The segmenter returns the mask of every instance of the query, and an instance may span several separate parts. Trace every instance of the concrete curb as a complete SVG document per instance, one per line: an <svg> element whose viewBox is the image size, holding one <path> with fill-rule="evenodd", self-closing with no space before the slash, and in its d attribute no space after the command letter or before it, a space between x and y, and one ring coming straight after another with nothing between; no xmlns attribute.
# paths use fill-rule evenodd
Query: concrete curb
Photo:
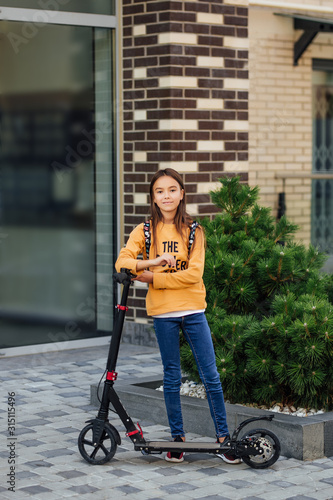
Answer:
<svg viewBox="0 0 333 500"><path fill-rule="evenodd" d="M254 422L247 426L244 432L257 428L265 428L274 432L278 437L281 443L281 454L286 457L301 460L312 460L320 458L333 456L333 411L328 413L310 417L297 417L274 413L275 417L272 422ZM164 402L163 393L155 390L163 382L153 377L147 377L138 383L130 384L120 383L116 386L116 390L123 404L130 415L141 420L146 419L157 424L168 425ZM185 431L215 438L215 432L210 414L207 400L185 396L181 396ZM226 403L228 424L230 432L245 419L272 414L271 412ZM91 389L91 404L98 407L99 403L97 396L97 384L92 384ZM100 390L101 395L103 387L101 385Z"/></svg>

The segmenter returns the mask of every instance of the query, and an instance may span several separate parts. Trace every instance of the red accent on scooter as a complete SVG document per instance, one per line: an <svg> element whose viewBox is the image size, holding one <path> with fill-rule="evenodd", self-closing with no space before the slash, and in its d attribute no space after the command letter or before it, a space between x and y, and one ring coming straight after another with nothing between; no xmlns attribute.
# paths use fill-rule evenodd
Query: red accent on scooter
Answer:
<svg viewBox="0 0 333 500"><path fill-rule="evenodd" d="M127 306L123 306L118 304L116 307L118 309L124 311L128 311L128 307Z"/></svg>
<svg viewBox="0 0 333 500"><path fill-rule="evenodd" d="M143 439L143 431L138 421L137 424L139 428L140 429L137 429L133 431L126 433L126 437L127 435L128 437L132 435L138 434L139 433Z"/></svg>
<svg viewBox="0 0 333 500"><path fill-rule="evenodd" d="M114 371L109 372L108 370L106 377L107 381L108 380L114 381L118 379L117 378L118 373Z"/></svg>

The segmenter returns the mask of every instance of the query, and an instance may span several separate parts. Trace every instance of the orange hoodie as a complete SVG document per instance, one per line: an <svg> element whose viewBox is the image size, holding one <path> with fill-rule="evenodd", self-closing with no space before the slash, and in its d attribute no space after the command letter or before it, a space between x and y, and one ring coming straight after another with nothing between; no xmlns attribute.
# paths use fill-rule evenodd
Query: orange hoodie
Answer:
<svg viewBox="0 0 333 500"><path fill-rule="evenodd" d="M148 269L153 272L153 283L149 285L146 301L147 315L152 316L171 312L206 309L205 297L206 293L202 277L204 269L205 253L205 243L202 227L197 227L195 234L195 241L192 247L189 261L187 246L183 242L174 224L164 224L160 222L157 227L157 256L168 252L176 258L176 268L170 268L165 266L152 267ZM130 269L133 274L139 274L136 270L137 257L141 254L146 258L143 222L132 231L125 247L121 249L115 266L118 273L122 267ZM154 259L156 255L152 237L150 252L150 259ZM185 237L188 242L189 228Z"/></svg>

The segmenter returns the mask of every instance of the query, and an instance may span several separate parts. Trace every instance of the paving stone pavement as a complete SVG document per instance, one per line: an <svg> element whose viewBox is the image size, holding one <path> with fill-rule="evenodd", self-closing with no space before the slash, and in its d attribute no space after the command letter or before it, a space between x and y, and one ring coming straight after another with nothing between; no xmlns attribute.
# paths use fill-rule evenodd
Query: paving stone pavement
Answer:
<svg viewBox="0 0 333 500"><path fill-rule="evenodd" d="M113 498L125 498L129 500L188 499L207 500L333 500L333 459L327 458L306 462L282 458L269 469L259 470L251 469L244 464L230 465L211 455L197 454L188 454L182 464L171 464L158 455L145 457L134 451L131 441L126 436L119 418L110 419L120 433L122 441L113 459L103 466L91 466L81 458L77 446L77 438L87 419L96 416L96 409L90 405L90 384L99 382L105 367L107 349L104 345L94 348L88 348L12 357L1 359L0 372L3 404L0 409L1 428L0 469L0 500L17 499L56 500L77 498L102 500ZM120 380L130 381L154 375L161 376L162 370L158 351L154 348L125 344L121 344L117 369ZM149 439L170 439L168 427L141 420L145 435ZM8 417L16 421L10 437L8 428ZM196 439L205 440L204 436L188 434L187 440ZM8 393L15 393L15 407Z"/></svg>

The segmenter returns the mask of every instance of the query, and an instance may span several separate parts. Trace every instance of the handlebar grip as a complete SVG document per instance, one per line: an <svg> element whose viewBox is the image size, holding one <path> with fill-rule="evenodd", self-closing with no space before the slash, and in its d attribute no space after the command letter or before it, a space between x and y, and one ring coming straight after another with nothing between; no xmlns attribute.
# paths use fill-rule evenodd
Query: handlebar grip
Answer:
<svg viewBox="0 0 333 500"><path fill-rule="evenodd" d="M132 274L130 270L125 268L121 268L121 272L119 273L114 273L113 277L115 281L119 283L120 284L125 284L126 282L130 283L132 279L133 278L137 276L133 274Z"/></svg>

